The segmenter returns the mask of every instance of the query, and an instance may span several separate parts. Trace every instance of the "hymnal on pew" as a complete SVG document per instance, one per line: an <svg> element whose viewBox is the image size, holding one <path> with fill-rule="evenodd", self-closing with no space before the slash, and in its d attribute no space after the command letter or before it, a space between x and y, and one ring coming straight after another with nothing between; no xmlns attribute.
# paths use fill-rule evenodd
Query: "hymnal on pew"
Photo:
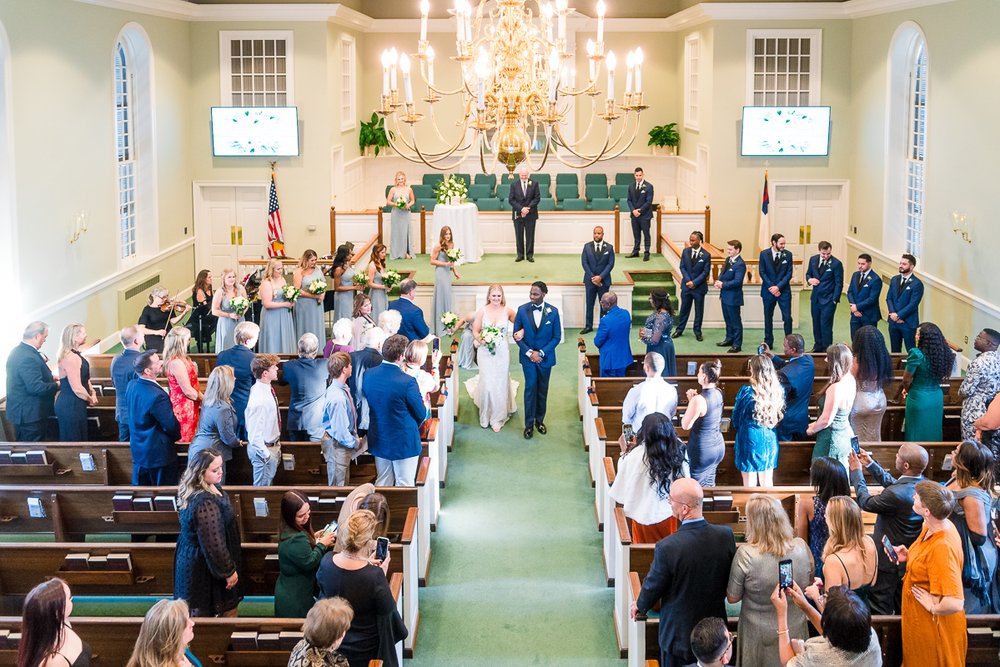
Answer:
<svg viewBox="0 0 1000 667"><path fill-rule="evenodd" d="M0 464L12 464L12 450L0 450Z"/></svg>
<svg viewBox="0 0 1000 667"><path fill-rule="evenodd" d="M133 510L133 496L130 494L122 493L120 494L115 494L112 498L112 506L115 511L129 511Z"/></svg>
<svg viewBox="0 0 1000 667"><path fill-rule="evenodd" d="M109 570L108 563L108 558L105 554L100 556L90 556L88 559L89 569L96 571L105 571Z"/></svg>
<svg viewBox="0 0 1000 667"><path fill-rule="evenodd" d="M282 650L291 650L295 648L296 644L304 638L304 633L301 631L281 631L279 634L279 645Z"/></svg>
<svg viewBox="0 0 1000 667"><path fill-rule="evenodd" d="M89 565L88 560L91 554L87 553L78 553L74 554L69 554L65 557L63 567L62 569L68 571L84 571L89 569Z"/></svg>
<svg viewBox="0 0 1000 667"><path fill-rule="evenodd" d="M109 553L107 556L107 569L113 571L128 571L132 570L131 555L127 553Z"/></svg>
<svg viewBox="0 0 1000 667"><path fill-rule="evenodd" d="M153 503L154 509L157 511L177 511L176 497L171 495L154 496Z"/></svg>
<svg viewBox="0 0 1000 667"><path fill-rule="evenodd" d="M242 632L233 632L230 638L230 645L233 650L255 650L258 648L257 639L257 633L253 631L246 631Z"/></svg>
<svg viewBox="0 0 1000 667"><path fill-rule="evenodd" d="M10 455L11 463L18 464L27 464L27 452L15 452Z"/></svg>
<svg viewBox="0 0 1000 667"><path fill-rule="evenodd" d="M257 648L263 650L276 650L280 649L280 633L274 632L276 633L258 633L257 638Z"/></svg>
<svg viewBox="0 0 1000 667"><path fill-rule="evenodd" d="M132 506L135 511L154 511L153 498L149 497L137 497L132 499Z"/></svg>
<svg viewBox="0 0 1000 667"><path fill-rule="evenodd" d="M48 464L46 452L43 450L30 450L25 452L26 458L26 463L31 464L41 464L46 465Z"/></svg>

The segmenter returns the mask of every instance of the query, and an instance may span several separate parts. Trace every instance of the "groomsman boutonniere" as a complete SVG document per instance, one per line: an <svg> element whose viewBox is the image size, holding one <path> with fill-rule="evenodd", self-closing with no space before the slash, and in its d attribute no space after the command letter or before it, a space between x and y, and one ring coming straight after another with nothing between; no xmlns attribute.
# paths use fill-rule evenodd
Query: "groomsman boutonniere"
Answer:
<svg viewBox="0 0 1000 667"><path fill-rule="evenodd" d="M551 314L551 308L546 306L543 312L544 315L547 316Z"/></svg>
<svg viewBox="0 0 1000 667"><path fill-rule="evenodd" d="M530 179L526 181L528 186L532 185L532 181Z"/></svg>

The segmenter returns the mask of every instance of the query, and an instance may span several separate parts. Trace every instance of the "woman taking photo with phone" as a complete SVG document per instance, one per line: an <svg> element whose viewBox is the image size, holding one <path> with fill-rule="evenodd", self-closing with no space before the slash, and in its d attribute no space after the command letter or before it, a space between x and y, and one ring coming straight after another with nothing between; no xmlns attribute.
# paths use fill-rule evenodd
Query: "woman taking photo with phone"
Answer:
<svg viewBox="0 0 1000 667"><path fill-rule="evenodd" d="M311 520L311 508L307 497L299 491L287 491L282 498L278 551L279 573L275 588L275 613L278 618L305 618L315 600L316 586L316 572L325 553L331 548L336 536L336 528L314 532Z"/></svg>

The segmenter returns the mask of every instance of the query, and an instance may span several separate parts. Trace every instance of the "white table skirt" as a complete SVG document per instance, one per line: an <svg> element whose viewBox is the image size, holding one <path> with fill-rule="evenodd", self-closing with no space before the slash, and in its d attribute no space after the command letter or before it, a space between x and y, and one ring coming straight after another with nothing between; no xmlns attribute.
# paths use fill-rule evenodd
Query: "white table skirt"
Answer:
<svg viewBox="0 0 1000 667"><path fill-rule="evenodd" d="M480 238L477 207L471 203L456 205L436 204L433 211L433 235L428 244L428 251L436 244L442 227L447 226L451 228L456 247L460 248L466 262L474 263L480 261L483 254L482 244Z"/></svg>

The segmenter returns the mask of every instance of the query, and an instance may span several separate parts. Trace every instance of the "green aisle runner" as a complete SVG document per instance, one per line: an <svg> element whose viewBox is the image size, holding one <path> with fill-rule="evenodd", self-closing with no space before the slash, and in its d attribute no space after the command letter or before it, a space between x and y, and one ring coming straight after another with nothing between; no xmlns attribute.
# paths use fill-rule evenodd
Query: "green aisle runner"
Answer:
<svg viewBox="0 0 1000 667"><path fill-rule="evenodd" d="M519 397L518 412L499 434L479 428L477 411L463 386L460 391L461 409L438 528L432 537L433 549L428 586L420 591L421 622L414 660L408 663L419 667L552 665L595 666L619 665L612 620L613 590L605 586L601 553L601 535L596 531L593 502L576 403L576 344L563 343L551 381L547 419L548 434L524 441L522 405ZM515 380L522 381L519 364L514 367ZM463 370L462 381L471 375Z"/></svg>

